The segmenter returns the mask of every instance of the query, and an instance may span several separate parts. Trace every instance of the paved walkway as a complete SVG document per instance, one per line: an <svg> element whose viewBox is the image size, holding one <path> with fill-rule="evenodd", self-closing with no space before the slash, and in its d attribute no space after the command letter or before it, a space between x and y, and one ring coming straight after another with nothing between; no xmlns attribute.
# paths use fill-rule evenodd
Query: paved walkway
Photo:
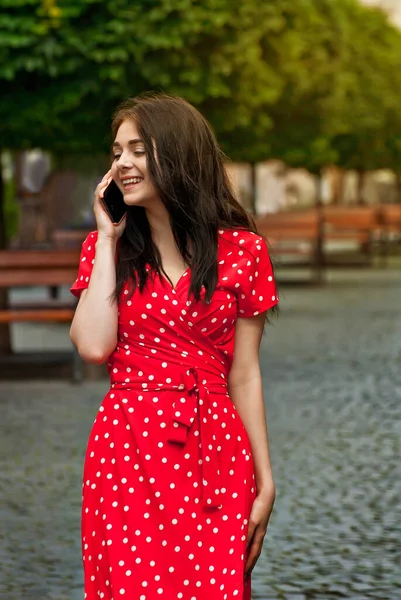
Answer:
<svg viewBox="0 0 401 600"><path fill-rule="evenodd" d="M356 600L399 600L401 596L401 367L401 271L338 273L324 289L282 287L281 291L283 310L278 323L268 329L261 356L273 464L278 494L264 550L254 575L254 598L268 600L331 600L345 598ZM0 384L0 600L82 600L79 534L81 473L87 435L108 383L87 383L77 388L65 382L12 382ZM56 328L53 338L46 329L46 343L68 344L66 329ZM39 328L15 331L15 339L21 344L21 337L44 331Z"/></svg>

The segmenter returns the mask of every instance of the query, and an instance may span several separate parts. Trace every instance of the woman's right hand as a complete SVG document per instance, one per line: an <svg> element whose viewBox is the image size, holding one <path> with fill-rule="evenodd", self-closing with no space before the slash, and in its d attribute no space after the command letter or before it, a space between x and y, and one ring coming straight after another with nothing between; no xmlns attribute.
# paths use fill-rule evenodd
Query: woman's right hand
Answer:
<svg viewBox="0 0 401 600"><path fill-rule="evenodd" d="M113 224L109 216L101 203L101 198L103 198L104 192L107 187L112 180L111 171L109 170L95 189L94 208L94 212L96 220L98 233L99 237L105 237L116 241L122 234L126 225L126 215L123 219L120 224L116 225Z"/></svg>

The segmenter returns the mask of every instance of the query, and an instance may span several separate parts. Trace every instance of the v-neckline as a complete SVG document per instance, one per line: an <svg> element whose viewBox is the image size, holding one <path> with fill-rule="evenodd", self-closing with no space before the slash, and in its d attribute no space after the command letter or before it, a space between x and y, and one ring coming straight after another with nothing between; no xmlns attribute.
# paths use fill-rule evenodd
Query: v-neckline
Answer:
<svg viewBox="0 0 401 600"><path fill-rule="evenodd" d="M177 289L177 288L181 281L186 275L190 270L190 266L186 268L179 277L174 285L173 285L164 273L161 273L160 278L160 279L165 281L174 293Z"/></svg>

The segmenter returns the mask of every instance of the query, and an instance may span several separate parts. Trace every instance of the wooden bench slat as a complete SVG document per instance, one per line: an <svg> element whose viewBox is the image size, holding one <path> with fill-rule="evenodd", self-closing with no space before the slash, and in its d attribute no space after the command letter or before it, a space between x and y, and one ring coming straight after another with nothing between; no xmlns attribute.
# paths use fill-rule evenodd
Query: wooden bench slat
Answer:
<svg viewBox="0 0 401 600"><path fill-rule="evenodd" d="M381 206L380 215L381 222L385 231L397 232L401 233L401 204L388 204Z"/></svg>
<svg viewBox="0 0 401 600"><path fill-rule="evenodd" d="M310 256L311 254L311 250L309 249L288 247L280 248L282 247L278 248L272 248L271 250L271 254L273 258L276 258L276 254L278 256L285 254L292 255L299 255Z"/></svg>
<svg viewBox="0 0 401 600"><path fill-rule="evenodd" d="M317 233L313 231L303 231L288 229L290 230L281 230L279 231L273 230L266 232L260 232L268 241L272 242L276 240L288 239L292 240L309 241L315 241L317 237Z"/></svg>
<svg viewBox="0 0 401 600"><path fill-rule="evenodd" d="M371 237L370 232L360 231L342 231L334 230L325 232L324 237L324 241L348 241L352 240L363 243L369 241Z"/></svg>
<svg viewBox="0 0 401 600"><path fill-rule="evenodd" d="M25 310L36 310L40 309L47 310L51 310L70 309L75 308L77 303L76 299L71 296L71 300L48 299L46 298L41 299L25 300L21 301L21 300L9 302L9 309L18 311Z"/></svg>
<svg viewBox="0 0 401 600"><path fill-rule="evenodd" d="M31 310L16 310L10 309L8 310L0 310L0 323L25 322L50 322L54 321L59 322L70 322L74 315L74 309L57 309L43 310L39 309Z"/></svg>
<svg viewBox="0 0 401 600"><path fill-rule="evenodd" d="M80 252L78 249L68 250L12 250L0 251L0 269L20 269L24 268L41 269L48 269L54 267L63 268L67 268L75 265L76 271L79 263Z"/></svg>
<svg viewBox="0 0 401 600"><path fill-rule="evenodd" d="M44 270L27 269L5 270L0 269L0 287L11 287L34 286L43 285L41 286L62 285L72 285L76 279L77 273L77 267L60 269L58 268L51 268Z"/></svg>
<svg viewBox="0 0 401 600"><path fill-rule="evenodd" d="M378 225L378 211L377 207L324 207L322 213L324 222L326 226L328 225L344 229L351 229L356 230L365 229L370 230L375 229Z"/></svg>

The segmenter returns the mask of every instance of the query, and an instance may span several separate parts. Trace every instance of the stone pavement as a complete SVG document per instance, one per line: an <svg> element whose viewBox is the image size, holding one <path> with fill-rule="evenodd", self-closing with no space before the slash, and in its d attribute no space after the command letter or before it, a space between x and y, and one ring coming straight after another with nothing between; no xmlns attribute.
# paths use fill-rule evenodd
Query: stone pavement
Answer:
<svg viewBox="0 0 401 600"><path fill-rule="evenodd" d="M336 273L325 288L281 288L282 314L278 322L268 328L261 355L273 467L277 486L277 498L263 553L254 574L254 600L331 600L345 598L356 600L401 600L401 366L401 270L383 271ZM0 384L0 600L82 600L79 528L82 466L87 436L108 382L88 383L75 387L67 382L9 382ZM68 344L66 330L57 326L54 338ZM21 340L22 331L15 331L15 340Z"/></svg>

